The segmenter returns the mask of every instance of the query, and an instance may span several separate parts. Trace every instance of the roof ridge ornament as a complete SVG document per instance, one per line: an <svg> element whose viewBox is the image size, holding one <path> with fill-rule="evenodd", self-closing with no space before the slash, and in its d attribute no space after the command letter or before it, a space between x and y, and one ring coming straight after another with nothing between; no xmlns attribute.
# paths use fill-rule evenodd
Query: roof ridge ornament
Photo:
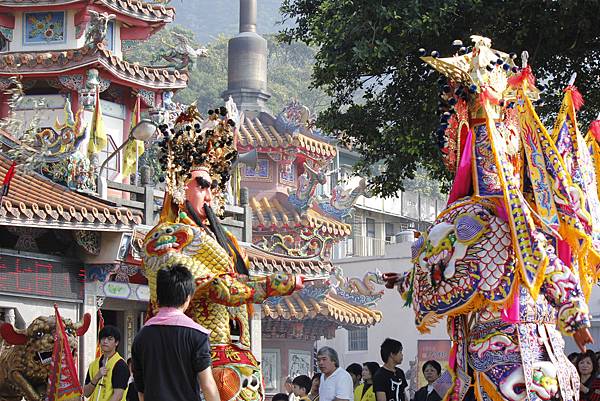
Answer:
<svg viewBox="0 0 600 401"><path fill-rule="evenodd" d="M108 23L112 20L116 19L116 14L108 14L107 12L99 13L93 10L88 10L88 13L91 17L87 30L85 38L85 45L95 48L97 44L103 42L108 32Z"/></svg>

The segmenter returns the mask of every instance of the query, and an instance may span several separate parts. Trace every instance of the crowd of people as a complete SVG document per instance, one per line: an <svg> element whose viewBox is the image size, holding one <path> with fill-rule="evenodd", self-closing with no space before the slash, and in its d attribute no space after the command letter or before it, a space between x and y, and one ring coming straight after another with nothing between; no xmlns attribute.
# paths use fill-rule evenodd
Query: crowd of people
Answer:
<svg viewBox="0 0 600 401"><path fill-rule="evenodd" d="M219 401L219 395L211 370L210 350L208 344L208 332L183 313L189 304L194 287L192 276L184 266L175 265L171 269L158 271L157 292L160 308L158 314L149 320L135 338L132 349L132 358L126 363L116 350L121 339L118 329L113 326L106 326L99 333L101 356L92 362L86 375L84 390L84 396L94 400L111 401L146 401L171 399L178 400L196 399L201 390L206 401ZM380 353L382 364L372 361L361 364L354 363L343 369L340 365L337 352L330 347L323 347L317 351L317 362L320 372L312 377L301 375L285 382L287 393L277 393L271 401L408 401L407 392L408 385L404 372L398 367L403 361L402 343L389 337L381 344ZM584 353L572 353L568 357L580 374L580 399L584 401L600 401L600 385L599 354L589 350ZM436 360L423 363L422 372L427 384L418 390L410 401L441 401L442 394L438 394L434 384L442 372L442 367Z"/></svg>
<svg viewBox="0 0 600 401"><path fill-rule="evenodd" d="M382 364L372 361L361 364L353 363L343 370L339 365L338 353L330 347L323 347L317 353L317 361L320 373L314 375L312 379L304 374L286 381L286 393L277 393L271 401L408 401L407 390L408 384L403 370L398 367L403 361L402 345L399 341L388 338L381 344L380 353ZM433 383L441 376L442 367L437 361L432 360L424 363L422 370L428 384L417 391L412 401L441 401L441 397L434 388Z"/></svg>
<svg viewBox="0 0 600 401"><path fill-rule="evenodd" d="M320 372L310 378L304 375L289 379L286 383L286 393L279 393L272 397L274 401L408 401L407 390L408 385L404 372L398 366L402 361L402 345L399 341L388 338L382 343L380 353L383 364L377 362L353 363L344 370L339 365L339 359L336 351L329 347L322 347L316 355ZM580 375L580 401L600 401L600 352L595 353L589 349L586 353L571 353L568 359L573 363ZM431 360L425 362L422 367L422 372L427 384L416 391L411 401L441 401L443 394L437 394L434 384L442 373L442 367L438 361Z"/></svg>

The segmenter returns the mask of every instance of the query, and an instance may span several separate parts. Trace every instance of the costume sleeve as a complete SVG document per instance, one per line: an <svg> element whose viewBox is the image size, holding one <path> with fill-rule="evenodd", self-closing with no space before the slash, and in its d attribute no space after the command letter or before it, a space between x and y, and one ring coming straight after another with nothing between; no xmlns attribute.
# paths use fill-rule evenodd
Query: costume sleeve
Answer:
<svg viewBox="0 0 600 401"><path fill-rule="evenodd" d="M125 390L128 386L128 382L130 375L129 369L125 361L121 359L114 365L112 375L112 387L115 389L121 389Z"/></svg>
<svg viewBox="0 0 600 401"><path fill-rule="evenodd" d="M141 358L141 353L139 349L138 337L137 335L133 342L132 349L133 376L136 388L138 392L144 393L144 383L143 376L144 378L143 369L143 364Z"/></svg>
<svg viewBox="0 0 600 401"><path fill-rule="evenodd" d="M238 306L250 303L261 303L267 298L274 296L280 296L292 294L296 284L296 275L276 273L263 277L250 277L234 273L230 273L197 281L197 291L204 291L208 292L208 298L220 304L231 306Z"/></svg>
<svg viewBox="0 0 600 401"><path fill-rule="evenodd" d="M209 341L209 337L203 333L197 332L195 338L197 344L195 350L193 357L192 364L195 374L201 372L211 366L211 357Z"/></svg>
<svg viewBox="0 0 600 401"><path fill-rule="evenodd" d="M565 334L571 335L579 329L585 327L591 326L588 306L585 299L577 276L556 256L554 252L548 252L549 260L541 290L548 302L557 309L558 325L561 332Z"/></svg>

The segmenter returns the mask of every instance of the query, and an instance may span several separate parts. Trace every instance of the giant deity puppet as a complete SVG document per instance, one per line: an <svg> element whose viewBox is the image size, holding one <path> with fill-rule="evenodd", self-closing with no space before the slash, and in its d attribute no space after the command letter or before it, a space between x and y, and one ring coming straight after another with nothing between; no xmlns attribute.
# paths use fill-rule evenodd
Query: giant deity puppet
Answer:
<svg viewBox="0 0 600 401"><path fill-rule="evenodd" d="M263 398L263 382L258 364L250 350L249 315L252 303L260 303L269 297L290 294L302 285L302 277L277 273L262 277L253 277L249 275L247 258L234 237L221 225L217 216L222 210L231 168L237 156L234 136L236 127L235 106L231 100L227 107L209 111L208 118L202 119L195 106L191 106L176 119L173 126L164 125L160 127L163 137L160 143L162 153L159 159L166 173L166 194L159 223L149 232L144 241L144 267L151 293L149 316L157 311L156 278L158 270L168 268L176 263L186 265L196 280L196 290L186 313L195 321L211 331L210 336L213 371L222 401L236 400L259 401ZM232 329L240 340L232 338ZM213 211L213 204L218 207L217 212Z"/></svg>
<svg viewBox="0 0 600 401"><path fill-rule="evenodd" d="M574 366L565 358L563 334L572 336L581 350L591 341L589 312L586 300L596 279L600 260L598 249L600 209L592 156L577 127L575 112L581 97L572 83L565 91L565 99L552 135L545 129L534 109L534 102L540 97L525 56L521 68L514 65L516 56L493 50L489 38L473 37L475 43L470 53L463 47L453 58L423 57L424 61L444 75L439 81L442 113L440 134L445 136L445 158L455 177L448 204L428 231L420 236L412 247L413 269L403 274L384 274L388 287L396 286L403 297L414 309L418 329L423 332L444 317L453 346L449 362L452 385L446 394L446 400L508 401L561 399L567 401L579 399L579 378Z"/></svg>

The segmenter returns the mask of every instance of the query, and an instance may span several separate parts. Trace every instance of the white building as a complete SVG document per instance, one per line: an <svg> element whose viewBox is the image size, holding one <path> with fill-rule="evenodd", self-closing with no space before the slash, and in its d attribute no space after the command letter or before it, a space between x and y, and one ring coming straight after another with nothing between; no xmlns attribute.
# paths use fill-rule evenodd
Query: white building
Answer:
<svg viewBox="0 0 600 401"><path fill-rule="evenodd" d="M406 373L410 367L409 362L415 360L417 356L417 340L447 340L446 328L443 323L438 324L429 334L420 334L414 324L414 314L412 308L404 306L404 301L396 290L385 289L382 299L378 302L377 307L383 314L383 319L376 325L368 329L364 328L349 331L345 329L339 329L333 339L318 342L317 347L327 345L337 350L340 358L340 365L345 368L352 363L362 363L372 361L382 364L380 353L380 345L387 337L399 340L403 345L403 352L404 360L401 367ZM333 261L334 264L342 268L346 277L361 277L367 272L373 272L377 270L384 272L402 272L411 268L410 249L412 240L385 245L385 256L351 257ZM378 289L384 290L384 286L377 286Z"/></svg>
<svg viewBox="0 0 600 401"><path fill-rule="evenodd" d="M394 243L397 234L410 230L424 231L446 204L446 200L440 197L430 196L414 191L399 191L396 197L388 198L360 196L355 202L353 212L347 222L352 224L352 235L339 244L333 258L338 259L354 257L384 256L386 244ZM353 167L361 157L358 153L342 148L338 148L338 156L334 161L332 168L335 173L330 178L330 187L336 186L338 180L344 182L344 186L348 188L358 187L361 177L353 176L352 171Z"/></svg>

